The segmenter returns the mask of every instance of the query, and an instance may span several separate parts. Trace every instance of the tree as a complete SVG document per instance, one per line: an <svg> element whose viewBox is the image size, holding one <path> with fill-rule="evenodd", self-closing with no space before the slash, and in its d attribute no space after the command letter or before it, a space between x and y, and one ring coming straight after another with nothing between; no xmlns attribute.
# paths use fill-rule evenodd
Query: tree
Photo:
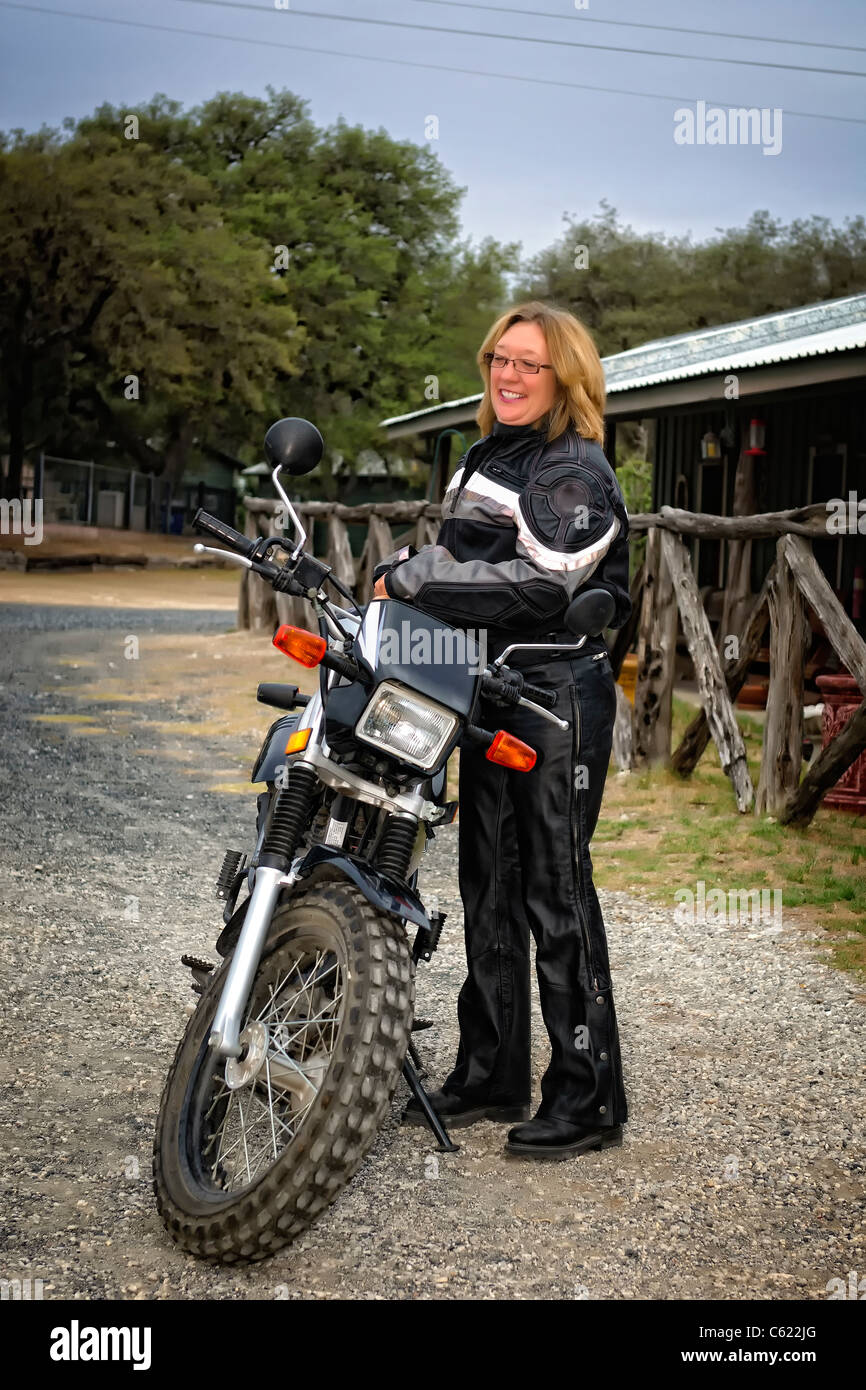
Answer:
<svg viewBox="0 0 866 1390"><path fill-rule="evenodd" d="M478 247L456 241L460 191L431 149L344 123L317 129L297 95L269 89L266 99L223 92L191 111L162 95L135 109L102 105L93 115L56 131L0 136L0 182L6 195L0 219L0 358L3 419L12 461L6 489L18 493L25 450L48 445L98 454L109 437L142 469L162 474L170 492L197 447L252 462L267 424L282 414L307 415L321 428L329 448L315 487L330 496L338 489L331 468L342 455L349 470L363 447L386 445L378 420L438 399L459 395L478 388L477 349L491 320L507 303L507 278L517 267L518 247L486 241Z"/></svg>
<svg viewBox="0 0 866 1390"><path fill-rule="evenodd" d="M619 223L615 209L603 200L599 214L582 220L566 217L567 230L557 241L529 261L518 290L525 297L550 299L572 310L591 330L602 355L613 354L652 340L838 297L866 289L866 221L861 217L846 219L842 228L834 228L826 217L795 220L787 227L764 211L754 213L745 228L718 229L715 235L700 243L656 233L641 234Z"/></svg>
<svg viewBox="0 0 866 1390"><path fill-rule="evenodd" d="M341 122L320 131L307 119L306 104L290 93L269 89L267 101L224 92L188 114L162 96L138 111L139 139L208 181L228 227L259 244L298 319L297 373L275 380L276 414L309 416L323 432L329 447L314 486L332 496L338 487L331 466L344 453L351 464L362 447L383 442L377 431L378 420L416 398L423 405L425 380L451 357L471 366L470 353L449 318L467 283L482 289L486 298L505 285L495 274L496 249L492 243L477 254L453 246L460 192L430 150ZM106 105L79 132L120 130L124 112ZM513 247L502 256L504 266L514 257Z"/></svg>
<svg viewBox="0 0 866 1390"><path fill-rule="evenodd" d="M519 268L519 243L501 244L487 237L477 248L468 243L461 243L453 248L438 273L433 287L434 297L432 316L433 333L429 351L430 370L439 377L440 399L453 399L479 391L480 381L477 353L492 323L511 301L508 286L509 277ZM430 401L418 401L419 409Z"/></svg>
<svg viewBox="0 0 866 1390"><path fill-rule="evenodd" d="M125 141L119 131L90 130L70 139L18 140L0 156L4 211L0 218L0 348L10 459L7 494L18 493L24 449L38 445L71 411L122 441L143 467L165 472L169 487L181 476L193 437L221 415L263 414L273 374L295 372L300 331L283 287L273 274L259 244L227 226L206 179L140 141ZM146 443L156 435L158 449Z"/></svg>

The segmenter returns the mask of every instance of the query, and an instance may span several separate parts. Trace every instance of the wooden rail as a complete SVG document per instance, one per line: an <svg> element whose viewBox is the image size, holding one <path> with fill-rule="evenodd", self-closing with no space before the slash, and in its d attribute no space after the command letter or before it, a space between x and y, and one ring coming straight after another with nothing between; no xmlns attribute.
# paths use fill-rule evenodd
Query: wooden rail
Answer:
<svg viewBox="0 0 866 1390"><path fill-rule="evenodd" d="M866 646L814 559L808 537L827 535L825 507L740 518L708 518L728 525L725 534L729 541L744 533L743 524L749 523L749 535L777 535L776 559L739 634L722 634L721 645L734 649L724 665L712 636L681 534L706 534L707 517L663 508L665 522L686 521L680 534L678 526L649 527L638 631L638 664L631 747L620 729L617 760L620 769L663 760L684 778L692 772L711 738L734 789L739 810L775 815L784 824L807 825L826 793L866 748L866 699L801 780L804 671L808 638L807 603L842 662L866 696ZM770 676L759 786L754 792L733 704L743 685L770 621ZM658 727L668 712L674 677L673 646L679 618L695 670L702 707L671 757L669 732ZM807 512L813 516L805 533L803 517ZM853 527L833 534L857 535Z"/></svg>

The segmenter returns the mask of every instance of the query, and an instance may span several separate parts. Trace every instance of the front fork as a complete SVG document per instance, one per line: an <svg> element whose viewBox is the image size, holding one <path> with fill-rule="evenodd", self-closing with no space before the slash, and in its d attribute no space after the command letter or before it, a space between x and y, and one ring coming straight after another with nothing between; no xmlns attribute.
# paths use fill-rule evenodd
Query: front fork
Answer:
<svg viewBox="0 0 866 1390"><path fill-rule="evenodd" d="M213 1022L208 1045L219 1055L227 1059L240 1056L242 1050L239 1039L241 1018L261 956L271 919L281 891L292 878L281 869L261 866L256 870L254 886Z"/></svg>
<svg viewBox="0 0 866 1390"><path fill-rule="evenodd" d="M265 832L251 896L213 1023L209 1044L219 1056L227 1058L240 1056L240 1021L262 952L272 916L282 888L294 883L294 875L286 871L293 861L296 849L304 833L318 779L313 768L300 763L295 765L285 787L281 789Z"/></svg>
<svg viewBox="0 0 866 1390"><path fill-rule="evenodd" d="M318 779L314 768L299 762L292 770L286 787L281 789L265 830L248 907L217 1008L208 1044L221 1057L227 1059L241 1055L240 1027L243 1010L250 992L274 911L282 889L296 881L291 868L308 820L311 803ZM407 874L419 825L419 818L403 810L390 814L378 851L377 864L380 870L402 880Z"/></svg>

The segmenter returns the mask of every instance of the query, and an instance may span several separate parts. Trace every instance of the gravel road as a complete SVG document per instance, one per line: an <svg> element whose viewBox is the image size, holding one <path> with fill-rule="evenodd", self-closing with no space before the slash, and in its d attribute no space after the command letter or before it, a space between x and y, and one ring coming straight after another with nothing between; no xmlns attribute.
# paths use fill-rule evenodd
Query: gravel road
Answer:
<svg viewBox="0 0 866 1390"><path fill-rule="evenodd" d="M84 656L103 663L132 618L122 610L36 608L0 606L0 735L2 767L0 910L6 1037L2 1061L2 1277L42 1277L47 1298L149 1298L825 1299L828 1280L863 1271L863 992L856 980L828 968L819 953L821 933L787 925L678 927L671 912L620 893L603 893L631 1117L621 1149L545 1164L503 1155L504 1128L487 1122L455 1133L459 1153L438 1156L426 1132L397 1123L408 1092L402 1082L392 1114L356 1179L308 1234L282 1255L248 1270L211 1268L176 1251L156 1216L150 1183L150 1149L160 1089L192 996L181 952L211 956L220 917L212 886L224 847L248 844L253 801L208 788L202 769L226 755L218 737L199 740L198 772L159 752L163 735L139 723L177 717L171 699L122 709L73 697L88 673L58 662ZM418 975L418 1012L438 1023L417 1038L434 1086L450 1068L457 1044L455 1001L463 976L462 918L456 883L456 826L439 833L423 869L422 888L449 914L439 953ZM137 612L136 633L226 630L226 612ZM97 716L102 733L88 738L80 726L33 719L72 707ZM536 1096L548 1055L537 1009L533 1058Z"/></svg>

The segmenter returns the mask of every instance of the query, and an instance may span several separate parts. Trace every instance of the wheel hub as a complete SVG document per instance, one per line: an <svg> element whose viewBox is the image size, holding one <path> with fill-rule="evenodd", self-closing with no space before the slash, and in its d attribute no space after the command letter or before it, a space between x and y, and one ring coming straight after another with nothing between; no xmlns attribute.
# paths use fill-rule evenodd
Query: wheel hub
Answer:
<svg viewBox="0 0 866 1390"><path fill-rule="evenodd" d="M240 1058L229 1058L226 1063L225 1078L227 1086L233 1091L251 1083L261 1070L267 1054L268 1040L268 1031L263 1023L256 1021L247 1025L239 1035L239 1041L243 1050Z"/></svg>

